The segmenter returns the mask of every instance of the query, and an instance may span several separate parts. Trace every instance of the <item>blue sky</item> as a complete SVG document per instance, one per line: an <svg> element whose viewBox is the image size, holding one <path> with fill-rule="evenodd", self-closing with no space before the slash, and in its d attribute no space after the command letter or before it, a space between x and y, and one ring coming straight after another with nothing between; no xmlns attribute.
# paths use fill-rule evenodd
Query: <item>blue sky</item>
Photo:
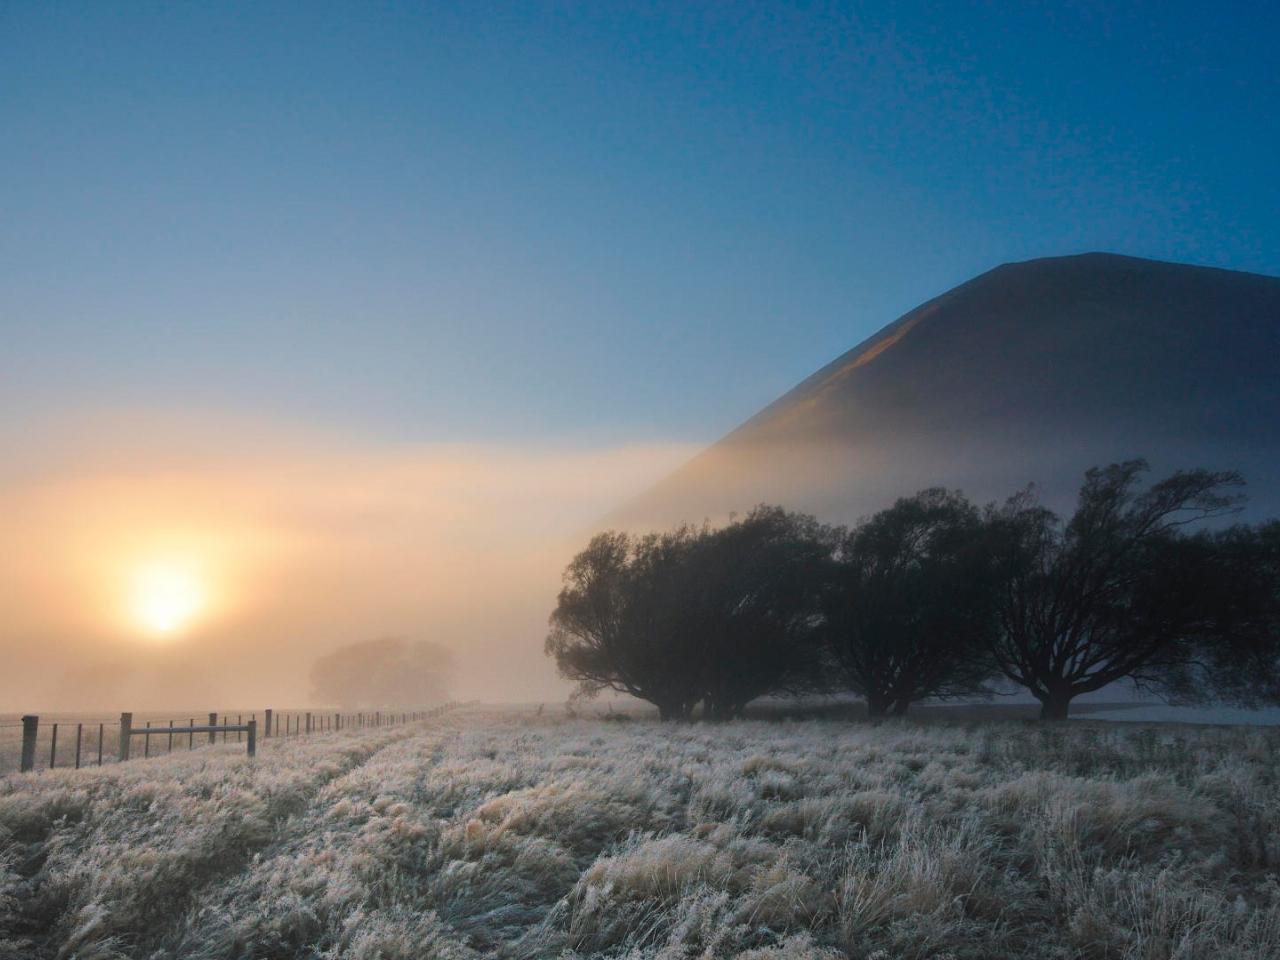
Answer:
<svg viewBox="0 0 1280 960"><path fill-rule="evenodd" d="M1280 274L1280 78L1273 44L1280 18L1272 4L494 4L0 4L0 431L18 435L104 412L243 417L329 428L392 441L712 441L814 370L917 303L1000 262L1095 249Z"/></svg>

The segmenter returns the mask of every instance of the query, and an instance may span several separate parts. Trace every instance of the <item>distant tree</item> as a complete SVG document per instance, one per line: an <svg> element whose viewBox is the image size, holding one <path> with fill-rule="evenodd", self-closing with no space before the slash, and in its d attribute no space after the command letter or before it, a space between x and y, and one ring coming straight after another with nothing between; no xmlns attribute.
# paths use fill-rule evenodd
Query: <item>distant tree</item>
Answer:
<svg viewBox="0 0 1280 960"><path fill-rule="evenodd" d="M386 706L416 706L445 699L452 676L453 660L450 650L429 641L410 642L400 638L382 638L347 645L317 660L311 670L313 694L317 701L349 708Z"/></svg>
<svg viewBox="0 0 1280 960"><path fill-rule="evenodd" d="M1065 523L1027 494L1018 495L988 517L996 539L1001 581L997 604L997 624L990 650L1004 676L1027 689L1042 702L1042 719L1065 719L1072 699L1123 679L1158 687L1203 650L1221 641L1226 622L1219 576L1223 555L1213 537L1189 535L1186 526L1237 511L1243 481L1236 472L1180 471L1140 492L1137 485L1149 466L1139 459L1087 471L1075 514Z"/></svg>
<svg viewBox="0 0 1280 960"><path fill-rule="evenodd" d="M812 685L821 657L821 612L819 604L824 567L832 548L834 533L809 516L763 505L723 528L702 532L689 554L689 608L682 614L690 619L684 632L695 642L698 658L697 674L706 715L717 720L741 715L748 702L770 693L798 692Z"/></svg>
<svg viewBox="0 0 1280 960"><path fill-rule="evenodd" d="M987 651L994 622L993 565L980 512L959 493L933 488L904 499L859 524L844 536L830 564L822 605L826 643L844 686L867 699L869 715L904 714L914 701L982 695L996 670Z"/></svg>
<svg viewBox="0 0 1280 960"><path fill-rule="evenodd" d="M603 689L620 691L657 705L662 720L687 719L701 697L693 638L689 636L694 586L688 574L690 555L702 532L684 526L673 532L636 537L618 531L599 534L568 564L545 646L547 654L555 659L560 675L578 682L580 692L590 696Z"/></svg>

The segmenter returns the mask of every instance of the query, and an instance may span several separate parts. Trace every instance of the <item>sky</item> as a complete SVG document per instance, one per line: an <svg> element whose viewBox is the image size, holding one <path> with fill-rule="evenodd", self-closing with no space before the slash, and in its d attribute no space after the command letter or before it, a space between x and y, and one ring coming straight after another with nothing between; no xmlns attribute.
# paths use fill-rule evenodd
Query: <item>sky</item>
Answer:
<svg viewBox="0 0 1280 960"><path fill-rule="evenodd" d="M912 306L1002 262L1095 249L1280 275L1280 80L1272 45L1280 15L1272 4L936 4L448 3L43 4L0 1L0 516L24 554L7 562L0 646L59 658L47 697L62 689L64 661L88 662L136 634L107 615L120 597L90 599L168 550L190 568L221 564L246 596L239 619L185 640L188 655L225 640L301 651L388 630L447 635L491 661L495 643L523 644L503 696L556 690L538 636L556 580L540 572L521 612L461 629L463 616L420 585L385 591L399 569L429 577L443 555L460 571L492 555L431 520L446 508L498 535L497 505L517 502L557 523L512 535L508 570L564 553L592 521ZM348 574L351 551L367 554L346 608L303 599ZM322 573L285 556L329 557ZM249 577L262 551L273 574Z"/></svg>

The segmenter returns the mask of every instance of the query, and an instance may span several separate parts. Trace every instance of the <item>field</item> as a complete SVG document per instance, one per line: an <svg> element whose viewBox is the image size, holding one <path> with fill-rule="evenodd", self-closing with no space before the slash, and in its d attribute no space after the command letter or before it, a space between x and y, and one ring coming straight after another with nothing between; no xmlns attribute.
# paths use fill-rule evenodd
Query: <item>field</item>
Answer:
<svg viewBox="0 0 1280 960"><path fill-rule="evenodd" d="M476 958L480 957L775 958L1272 958L1280 956L1280 731L1255 728L1182 728L1095 724L786 721L676 726L471 708L422 724L265 742L255 762L233 743L83 771L59 770L0 779L0 956L18 958Z"/></svg>

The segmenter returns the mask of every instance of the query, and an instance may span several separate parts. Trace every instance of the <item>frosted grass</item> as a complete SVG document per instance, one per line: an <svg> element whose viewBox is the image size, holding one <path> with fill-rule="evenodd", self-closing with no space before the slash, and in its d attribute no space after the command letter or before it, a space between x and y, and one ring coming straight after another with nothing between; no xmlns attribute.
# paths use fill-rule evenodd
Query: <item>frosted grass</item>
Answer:
<svg viewBox="0 0 1280 960"><path fill-rule="evenodd" d="M17 957L363 958L892 958L1267 958L1280 956L1280 730L1080 725L763 722L674 726L473 710L420 726L268 744L258 764L221 748L96 770L8 778L0 783L0 954Z"/></svg>

